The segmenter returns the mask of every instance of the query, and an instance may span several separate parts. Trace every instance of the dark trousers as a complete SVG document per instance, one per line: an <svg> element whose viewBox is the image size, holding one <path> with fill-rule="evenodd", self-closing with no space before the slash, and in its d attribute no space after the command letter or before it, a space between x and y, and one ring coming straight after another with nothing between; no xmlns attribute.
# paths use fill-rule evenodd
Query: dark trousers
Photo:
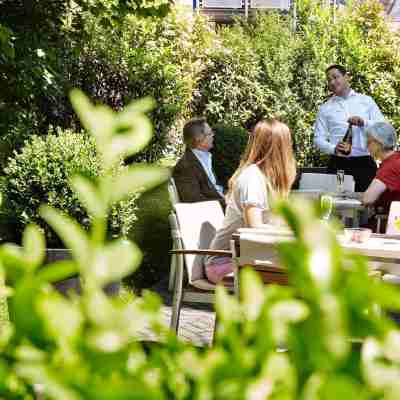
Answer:
<svg viewBox="0 0 400 400"><path fill-rule="evenodd" d="M328 173L335 174L339 170L344 170L346 175L352 175L354 179L355 183L355 192L363 192L367 189L369 185L376 175L377 169L376 163L371 156L349 157L345 157L331 156L331 157L328 163Z"/></svg>

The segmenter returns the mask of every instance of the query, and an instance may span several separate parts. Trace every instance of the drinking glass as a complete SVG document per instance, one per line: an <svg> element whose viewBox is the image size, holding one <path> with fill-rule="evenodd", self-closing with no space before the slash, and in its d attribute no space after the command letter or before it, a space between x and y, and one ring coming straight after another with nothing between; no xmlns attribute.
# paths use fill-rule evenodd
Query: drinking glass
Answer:
<svg viewBox="0 0 400 400"><path fill-rule="evenodd" d="M325 221L329 220L330 217L332 213L333 207L333 197L329 195L324 195L322 196L321 197L320 202L322 213L322 220L326 220Z"/></svg>
<svg viewBox="0 0 400 400"><path fill-rule="evenodd" d="M336 176L336 187L337 191L339 194L343 194L344 192L344 178L345 174L344 170L338 170Z"/></svg>

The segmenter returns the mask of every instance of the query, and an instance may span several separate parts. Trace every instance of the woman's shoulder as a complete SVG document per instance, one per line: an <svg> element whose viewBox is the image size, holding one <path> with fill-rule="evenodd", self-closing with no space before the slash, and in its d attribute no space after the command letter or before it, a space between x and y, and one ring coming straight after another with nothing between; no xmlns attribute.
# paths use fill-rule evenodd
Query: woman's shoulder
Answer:
<svg viewBox="0 0 400 400"><path fill-rule="evenodd" d="M245 167L241 172L238 178L241 179L245 179L251 176L258 176L262 175L262 173L259 168L256 164L252 164L250 165Z"/></svg>
<svg viewBox="0 0 400 400"><path fill-rule="evenodd" d="M265 179L263 174L259 168L256 164L252 164L248 166L247 166L242 170L237 179L237 182L239 186L241 186L246 185L244 186L250 185L254 182L259 183L259 182L264 180Z"/></svg>

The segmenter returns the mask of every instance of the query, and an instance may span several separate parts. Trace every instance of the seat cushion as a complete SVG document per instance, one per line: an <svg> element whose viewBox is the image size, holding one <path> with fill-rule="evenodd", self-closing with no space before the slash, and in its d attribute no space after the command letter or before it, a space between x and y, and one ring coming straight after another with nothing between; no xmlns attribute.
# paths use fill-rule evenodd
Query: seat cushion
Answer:
<svg viewBox="0 0 400 400"><path fill-rule="evenodd" d="M192 286L198 289L208 291L214 291L216 287L217 286L210 282L206 279L198 279L194 281L192 281L191 286ZM223 279L222 284L229 289L233 288L234 284L233 276L227 276Z"/></svg>

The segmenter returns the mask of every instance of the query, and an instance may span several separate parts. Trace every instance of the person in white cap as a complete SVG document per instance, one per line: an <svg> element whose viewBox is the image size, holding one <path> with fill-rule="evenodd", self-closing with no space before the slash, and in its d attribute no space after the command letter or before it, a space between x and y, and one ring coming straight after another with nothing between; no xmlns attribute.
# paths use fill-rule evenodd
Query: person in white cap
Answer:
<svg viewBox="0 0 400 400"><path fill-rule="evenodd" d="M381 162L380 166L375 177L363 195L362 200L363 204L369 206L382 207L384 212L388 212L392 201L400 201L400 152L396 150L396 145L397 139L395 130L391 124L387 122L377 122L366 128L368 150L374 159Z"/></svg>

